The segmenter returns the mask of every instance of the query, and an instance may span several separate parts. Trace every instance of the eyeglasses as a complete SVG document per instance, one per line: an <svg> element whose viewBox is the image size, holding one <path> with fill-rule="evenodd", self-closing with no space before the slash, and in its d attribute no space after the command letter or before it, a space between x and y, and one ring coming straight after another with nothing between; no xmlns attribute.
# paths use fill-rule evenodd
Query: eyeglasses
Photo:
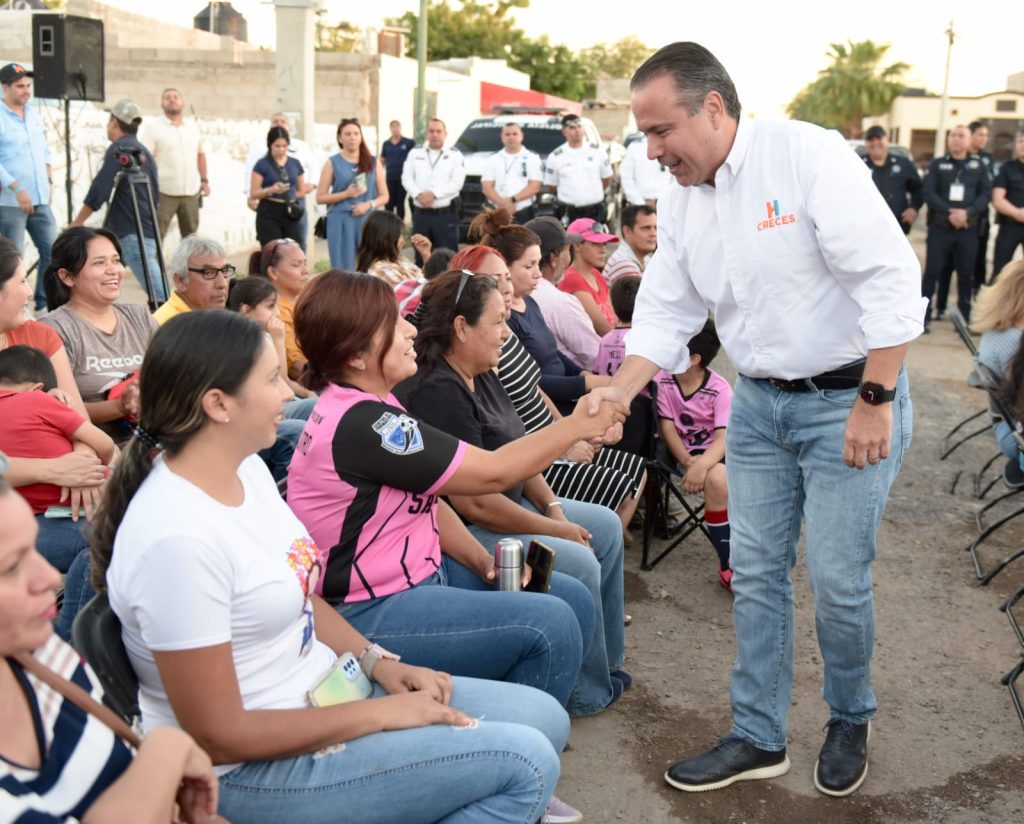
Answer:
<svg viewBox="0 0 1024 824"><path fill-rule="evenodd" d="M235 265L227 264L220 268L207 267L201 268L188 267L188 272L199 274L204 280L213 281L219 274L228 279L232 278L237 270Z"/></svg>
<svg viewBox="0 0 1024 824"><path fill-rule="evenodd" d="M456 294L454 305L457 307L465 287L468 281L476 274L466 269L463 269L459 285Z"/></svg>

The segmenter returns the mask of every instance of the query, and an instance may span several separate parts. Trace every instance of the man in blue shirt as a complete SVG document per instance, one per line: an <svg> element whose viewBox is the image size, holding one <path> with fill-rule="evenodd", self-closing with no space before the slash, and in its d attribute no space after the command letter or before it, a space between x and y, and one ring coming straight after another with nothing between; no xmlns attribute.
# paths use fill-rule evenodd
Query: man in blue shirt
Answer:
<svg viewBox="0 0 1024 824"><path fill-rule="evenodd" d="M51 247L57 235L57 225L50 206L52 175L49 150L42 121L37 112L27 106L31 95L33 73L17 62L0 66L0 87L4 96L0 108L0 228L0 234L13 242L24 253L24 235L27 230L39 254L35 295L35 309L43 309L46 303L42 277L49 265Z"/></svg>
<svg viewBox="0 0 1024 824"><path fill-rule="evenodd" d="M385 160L386 178L389 195L389 200L385 207L404 220L406 191L403 186L401 178L406 157L415 144L412 139L402 136L400 121L394 120L389 123L390 133L389 141L385 141L381 149L380 156Z"/></svg>
<svg viewBox="0 0 1024 824"><path fill-rule="evenodd" d="M130 269L144 289L148 291L139 242L144 245L149 277L153 287L152 297L160 304L167 299L167 289L157 256L157 220L151 209L144 182L132 182L133 176L137 181L140 172L148 178L154 205L159 202L159 195L156 163L148 149L138 140L137 135L142 120L140 108L132 100L120 100L109 110L111 115L107 125L107 135L111 142L105 153L102 166L90 186L81 209L71 225L80 227L95 212L100 210L110 202L104 225L118 237L122 250L122 263ZM136 225L132 192L133 188L139 212L140 224ZM117 175L122 170L126 174L118 181Z"/></svg>

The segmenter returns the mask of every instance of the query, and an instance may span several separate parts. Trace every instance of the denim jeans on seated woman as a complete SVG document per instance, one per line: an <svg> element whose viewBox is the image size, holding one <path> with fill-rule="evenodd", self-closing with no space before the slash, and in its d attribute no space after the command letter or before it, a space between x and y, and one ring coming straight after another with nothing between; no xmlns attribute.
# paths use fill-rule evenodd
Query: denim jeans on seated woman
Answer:
<svg viewBox="0 0 1024 824"><path fill-rule="evenodd" d="M590 547L553 536L520 534L514 536L523 541L526 548L532 540L540 540L556 552L556 570L582 582L589 591L596 607L596 623L593 639L589 647L585 647L580 678L568 705L569 714L575 717L597 713L610 703L613 697L610 672L623 668L624 648L624 616L623 545L621 521L613 511L603 506L560 498L567 519L587 529L592 535ZM498 539L507 536L470 524L469 530L491 553ZM537 511L524 497L519 504L533 511Z"/></svg>
<svg viewBox="0 0 1024 824"><path fill-rule="evenodd" d="M366 735L320 753L245 764L220 777L219 814L236 824L295 821L305 824L335 824L352 821L361 824L533 824L541 819L559 776L559 756L569 735L569 717L551 696L521 685L455 677L451 705L481 721L476 729L437 725ZM385 694L377 685L374 696Z"/></svg>
<svg viewBox="0 0 1024 824"><path fill-rule="evenodd" d="M589 593L575 580L560 575L552 584L552 594L497 592L464 566L444 555L440 571L409 590L370 600L336 605L335 609L366 637L402 657L404 662L462 676L510 682L535 687L553 696L564 707L578 678L584 645L583 638L590 638L594 625L594 611Z"/></svg>
<svg viewBox="0 0 1024 824"><path fill-rule="evenodd" d="M87 536L88 523L82 517L76 522L69 517L63 518L47 518L43 513L34 516L38 527L36 546L41 555L62 574L66 574L72 563L82 550L87 550L90 546Z"/></svg>
<svg viewBox="0 0 1024 824"><path fill-rule="evenodd" d="M64 582L64 593L60 610L54 626L56 632L62 640L70 643L73 623L80 609L97 594L91 584L91 552L86 548L80 552L70 566Z"/></svg>

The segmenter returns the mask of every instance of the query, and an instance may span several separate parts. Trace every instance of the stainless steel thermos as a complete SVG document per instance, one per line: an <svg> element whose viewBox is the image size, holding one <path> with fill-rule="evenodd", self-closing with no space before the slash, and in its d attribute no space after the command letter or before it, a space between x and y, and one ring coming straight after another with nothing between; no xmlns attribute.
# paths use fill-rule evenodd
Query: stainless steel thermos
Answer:
<svg viewBox="0 0 1024 824"><path fill-rule="evenodd" d="M524 555L523 544L520 540L513 538L502 538L496 543L494 558L497 581L499 590L504 591L520 591L523 573Z"/></svg>

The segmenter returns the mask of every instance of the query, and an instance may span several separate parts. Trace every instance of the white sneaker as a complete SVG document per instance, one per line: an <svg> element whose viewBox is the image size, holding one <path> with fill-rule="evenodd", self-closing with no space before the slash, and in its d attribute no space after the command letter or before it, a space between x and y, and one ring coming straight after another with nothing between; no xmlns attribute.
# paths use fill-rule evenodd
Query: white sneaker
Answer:
<svg viewBox="0 0 1024 824"><path fill-rule="evenodd" d="M541 820L541 824L578 824L583 821L583 814L563 801L554 796L552 796L550 801Z"/></svg>

